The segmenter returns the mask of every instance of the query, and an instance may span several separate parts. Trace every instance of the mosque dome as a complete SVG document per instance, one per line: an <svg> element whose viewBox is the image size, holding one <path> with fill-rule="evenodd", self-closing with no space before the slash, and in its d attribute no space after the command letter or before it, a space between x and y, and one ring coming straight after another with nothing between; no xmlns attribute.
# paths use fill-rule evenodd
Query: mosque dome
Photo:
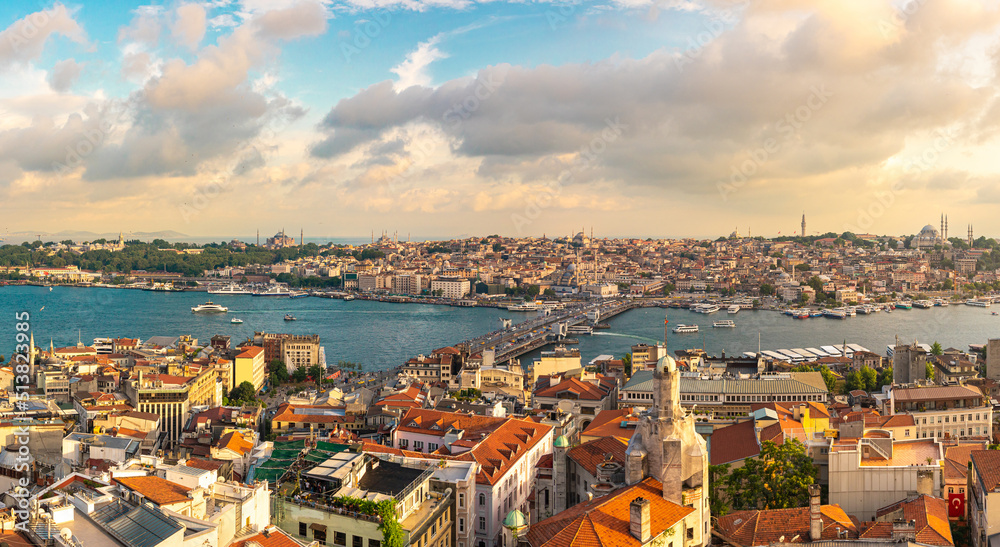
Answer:
<svg viewBox="0 0 1000 547"><path fill-rule="evenodd" d="M566 448L569 446L569 440L563 435L559 435L554 441L553 447Z"/></svg>

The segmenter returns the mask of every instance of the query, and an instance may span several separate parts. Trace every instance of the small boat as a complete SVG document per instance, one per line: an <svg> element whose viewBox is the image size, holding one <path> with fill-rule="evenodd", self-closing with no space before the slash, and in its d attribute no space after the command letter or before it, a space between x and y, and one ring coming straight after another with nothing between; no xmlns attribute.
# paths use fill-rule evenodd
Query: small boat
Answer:
<svg viewBox="0 0 1000 547"><path fill-rule="evenodd" d="M344 301L351 301L355 299L355 296L351 295L348 295L343 298Z"/></svg>
<svg viewBox="0 0 1000 547"><path fill-rule="evenodd" d="M292 291L290 295L289 294L289 298L301 298L308 297L309 293L305 291Z"/></svg>
<svg viewBox="0 0 1000 547"><path fill-rule="evenodd" d="M997 316L995 315L1000 315L1000 313L999 313L995 311L991 312L991 314L992 315Z"/></svg>
<svg viewBox="0 0 1000 547"><path fill-rule="evenodd" d="M53 287L49 286L48 289L50 292L53 291Z"/></svg>
<svg viewBox="0 0 1000 547"><path fill-rule="evenodd" d="M243 320L238 318L232 318L231 321L232 324L242 324L243 322Z"/></svg>
<svg viewBox="0 0 1000 547"><path fill-rule="evenodd" d="M824 316L837 319L846 319L847 315L845 311L840 309L828 309L823 312Z"/></svg>
<svg viewBox="0 0 1000 547"><path fill-rule="evenodd" d="M814 318L818 317L822 317L824 315L822 311L816 311L809 313L809 317Z"/></svg>
<svg viewBox="0 0 1000 547"><path fill-rule="evenodd" d="M284 316L284 320L287 321L295 321L296 319L293 315L289 314L285 314Z"/></svg>
<svg viewBox="0 0 1000 547"><path fill-rule="evenodd" d="M900 309L902 309L911 310L913 306L912 307L912 302L908 301L901 301L895 303L895 308Z"/></svg>
<svg viewBox="0 0 1000 547"><path fill-rule="evenodd" d="M678 324L671 332L678 333L695 333L699 331L698 325L690 325Z"/></svg>
<svg viewBox="0 0 1000 547"><path fill-rule="evenodd" d="M226 313L228 310L228 308L214 303L209 301L204 304L192 307L191 310L194 313Z"/></svg>
<svg viewBox="0 0 1000 547"><path fill-rule="evenodd" d="M721 320L713 322L713 328L735 328L735 323L731 320Z"/></svg>

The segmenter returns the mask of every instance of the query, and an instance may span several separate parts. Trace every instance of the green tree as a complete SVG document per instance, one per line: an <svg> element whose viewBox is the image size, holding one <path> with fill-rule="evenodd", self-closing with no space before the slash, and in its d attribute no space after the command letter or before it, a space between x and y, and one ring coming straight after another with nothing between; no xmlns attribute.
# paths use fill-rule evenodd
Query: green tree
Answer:
<svg viewBox="0 0 1000 547"><path fill-rule="evenodd" d="M759 291L761 295L769 296L774 294L775 292L774 286L769 284L765 283L760 285Z"/></svg>
<svg viewBox="0 0 1000 547"><path fill-rule="evenodd" d="M287 383L290 378L285 362L275 359L268 364L268 370L270 375L272 387L277 387L284 383Z"/></svg>
<svg viewBox="0 0 1000 547"><path fill-rule="evenodd" d="M626 377L632 377L632 359L631 354L626 354L621 358L623 365L624 373Z"/></svg>
<svg viewBox="0 0 1000 547"><path fill-rule="evenodd" d="M927 363L925 367L925 378L928 380L933 381L935 377L935 369L932 363Z"/></svg>
<svg viewBox="0 0 1000 547"><path fill-rule="evenodd" d="M672 283L665 283L663 289L663 295L665 296L669 296L675 289L676 291L676 286Z"/></svg>
<svg viewBox="0 0 1000 547"><path fill-rule="evenodd" d="M860 383L864 387L860 388L870 392L875 390L877 385L877 374L875 370L867 366L863 366L859 371Z"/></svg>
<svg viewBox="0 0 1000 547"><path fill-rule="evenodd" d="M835 391L837 379L835 374L825 365L820 367L819 371L821 374L825 383L829 393L834 393Z"/></svg>
<svg viewBox="0 0 1000 547"><path fill-rule="evenodd" d="M308 377L307 370L303 367L298 367L292 375L292 379L297 383L300 383L306 381Z"/></svg>
<svg viewBox="0 0 1000 547"><path fill-rule="evenodd" d="M711 514L716 517L721 517L728 513L731 508L728 501L725 491L727 481L731 466L727 464L710 465L708 470L709 474L709 484L710 506Z"/></svg>
<svg viewBox="0 0 1000 547"><path fill-rule="evenodd" d="M309 367L308 372L308 376L316 382L317 386L320 385L325 375L324 372L323 367L317 364Z"/></svg>
<svg viewBox="0 0 1000 547"><path fill-rule="evenodd" d="M256 399L256 391L252 383L248 381L245 381L228 393L228 398L232 404L253 403Z"/></svg>
<svg viewBox="0 0 1000 547"><path fill-rule="evenodd" d="M879 372L877 382L877 389L880 389L884 386L889 385L891 386L893 382L893 370L891 366L883 368Z"/></svg>
<svg viewBox="0 0 1000 547"><path fill-rule="evenodd" d="M726 484L725 492L733 509L780 509L807 506L809 501L808 486L816 481L818 469L807 454L805 446L796 439L789 439L779 446L771 441L764 441L759 456L745 460L744 466L732 471L725 480Z"/></svg>
<svg viewBox="0 0 1000 547"><path fill-rule="evenodd" d="M935 341L931 346L931 350L930 352L931 354L936 356L940 356L944 353L942 347L939 342Z"/></svg>

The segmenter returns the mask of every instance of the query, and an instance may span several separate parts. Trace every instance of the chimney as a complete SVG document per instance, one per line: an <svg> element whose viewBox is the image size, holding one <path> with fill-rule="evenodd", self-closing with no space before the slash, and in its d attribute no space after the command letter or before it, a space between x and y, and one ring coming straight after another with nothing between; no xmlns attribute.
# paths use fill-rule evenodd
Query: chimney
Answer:
<svg viewBox="0 0 1000 547"><path fill-rule="evenodd" d="M643 545L651 539L651 502L639 496L630 503L630 534L642 543Z"/></svg>
<svg viewBox="0 0 1000 547"><path fill-rule="evenodd" d="M810 497L810 540L814 542L821 540L823 526L821 514L820 494L821 490L820 486L816 484L808 485L808 490Z"/></svg>

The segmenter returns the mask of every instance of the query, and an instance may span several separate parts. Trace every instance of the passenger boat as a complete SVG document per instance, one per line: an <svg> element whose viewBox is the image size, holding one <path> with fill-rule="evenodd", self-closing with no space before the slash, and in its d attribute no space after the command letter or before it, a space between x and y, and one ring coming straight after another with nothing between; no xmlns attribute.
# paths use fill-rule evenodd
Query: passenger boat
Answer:
<svg viewBox="0 0 1000 547"><path fill-rule="evenodd" d="M534 303L522 303L524 304L511 305L507 306L507 311L518 312L530 312L538 310L538 306Z"/></svg>
<svg viewBox="0 0 1000 547"><path fill-rule="evenodd" d="M708 314L719 312L721 308L717 305L713 304L698 304L690 308L689 310L697 313Z"/></svg>
<svg viewBox="0 0 1000 547"><path fill-rule="evenodd" d="M713 328L735 328L735 323L731 320L720 320L713 322Z"/></svg>
<svg viewBox="0 0 1000 547"><path fill-rule="evenodd" d="M739 305L735 305L735 304L728 307L727 312L729 314L737 314L740 310L741 309Z"/></svg>
<svg viewBox="0 0 1000 547"><path fill-rule="evenodd" d="M672 329L672 332L677 333L695 333L699 331L698 325L688 325L680 324Z"/></svg>
<svg viewBox="0 0 1000 547"><path fill-rule="evenodd" d="M840 309L828 309L823 312L824 316L826 317L838 319L846 319L847 315L846 312Z"/></svg>
<svg viewBox="0 0 1000 547"><path fill-rule="evenodd" d="M228 310L228 308L214 303L209 301L204 304L192 307L191 310L194 313L226 313Z"/></svg>
<svg viewBox="0 0 1000 547"><path fill-rule="evenodd" d="M348 295L343 298L344 301L351 301L355 299L355 296L351 295Z"/></svg>
<svg viewBox="0 0 1000 547"><path fill-rule="evenodd" d="M232 324L242 324L243 322L243 320L238 318L232 318L231 321Z"/></svg>
<svg viewBox="0 0 1000 547"><path fill-rule="evenodd" d="M933 307L935 305L929 300L918 300L913 302L913 306L917 308L924 309L928 309Z"/></svg>
<svg viewBox="0 0 1000 547"><path fill-rule="evenodd" d="M301 298L308 297L309 293L305 291L292 291L289 296L289 298Z"/></svg>
<svg viewBox="0 0 1000 547"><path fill-rule="evenodd" d="M911 310L912 308L912 302L908 301L901 301L895 303L895 308L898 309L902 309Z"/></svg>
<svg viewBox="0 0 1000 547"><path fill-rule="evenodd" d="M214 288L207 291L210 294L241 295L252 294L252 292L240 285L234 283L230 283L220 288Z"/></svg>
<svg viewBox="0 0 1000 547"><path fill-rule="evenodd" d="M292 293L286 288L280 285L273 285L262 291L253 292L251 296L274 297L289 297Z"/></svg>
<svg viewBox="0 0 1000 547"><path fill-rule="evenodd" d="M946 300L939 298L934 300L934 305L940 307L944 307L949 306L949 302Z"/></svg>
<svg viewBox="0 0 1000 547"><path fill-rule="evenodd" d="M966 305L977 307L990 307L992 302L982 300L970 299L965 302Z"/></svg>

